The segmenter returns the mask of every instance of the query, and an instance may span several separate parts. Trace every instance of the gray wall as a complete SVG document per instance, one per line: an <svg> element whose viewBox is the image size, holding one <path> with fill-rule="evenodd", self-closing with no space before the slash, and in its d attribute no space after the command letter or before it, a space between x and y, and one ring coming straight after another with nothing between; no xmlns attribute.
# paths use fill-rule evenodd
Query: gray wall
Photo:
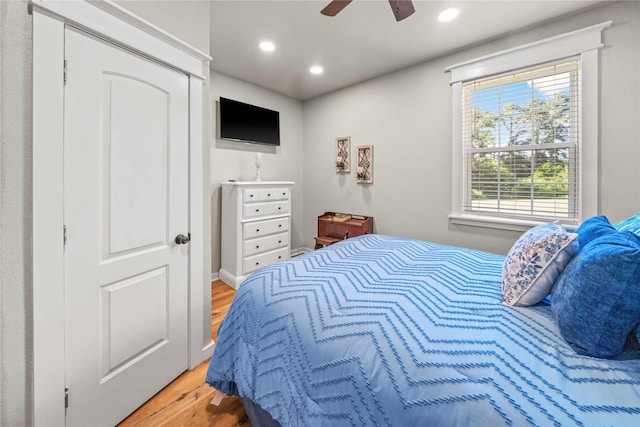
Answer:
<svg viewBox="0 0 640 427"><path fill-rule="evenodd" d="M0 75L0 137L1 141L0 218L1 241L0 246L0 426L31 424L32 366L32 326L31 303L32 298L31 243L31 116L31 20L28 14L26 1L6 2L0 0Z"/></svg>
<svg viewBox="0 0 640 427"><path fill-rule="evenodd" d="M220 267L220 233L221 201L220 182L230 179L254 181L256 172L255 157L256 152L262 152L261 177L263 181L274 180L294 182L292 197L292 220L291 245L294 250L303 246L303 195L303 106L302 102L274 92L213 71L210 78L211 83L212 137L210 144L211 154L212 257L212 271L215 275ZM278 111L280 112L280 123L281 145L277 148L268 146L225 141L219 140L217 128L217 107L220 96Z"/></svg>
<svg viewBox="0 0 640 427"><path fill-rule="evenodd" d="M304 192L305 244L310 245L316 232L315 217L326 210L345 211L374 216L377 233L414 237L449 244L471 247L505 254L521 233L476 227L451 225L448 220L451 203L451 166L452 162L451 123L451 92L445 67L491 53L613 19L613 25L603 33L606 47L600 53L600 186L599 203L600 211L612 220L619 220L640 210L640 63L640 2L621 2L593 9L580 15L561 20L487 43L342 90L304 103ZM335 155L334 139L343 136L351 136L352 156L357 145L374 144L374 180L372 185L356 185L354 174L340 175L335 173L333 161Z"/></svg>
<svg viewBox="0 0 640 427"><path fill-rule="evenodd" d="M1 142L0 161L0 228L1 232L0 249L0 426L23 426L32 424L32 363L33 359L32 316L32 288L31 249L32 203L31 132L32 126L31 103L32 86L31 81L31 18L27 11L27 0L0 1L0 138ZM164 1L149 2L145 1L133 2L125 1L119 3L125 7L129 7L142 17L204 51L208 53L209 35L209 2L203 1L184 2ZM207 262L206 275L210 275Z"/></svg>
<svg viewBox="0 0 640 427"><path fill-rule="evenodd" d="M178 38L205 53L209 53L210 2L201 0L115 0L116 3Z"/></svg>

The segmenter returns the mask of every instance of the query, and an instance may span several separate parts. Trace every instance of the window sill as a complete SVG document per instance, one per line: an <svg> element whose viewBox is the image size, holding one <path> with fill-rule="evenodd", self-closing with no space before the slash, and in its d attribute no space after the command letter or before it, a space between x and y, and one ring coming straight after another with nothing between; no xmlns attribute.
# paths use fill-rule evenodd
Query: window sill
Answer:
<svg viewBox="0 0 640 427"><path fill-rule="evenodd" d="M516 231L524 232L540 224L547 222L543 220L526 220L510 218L495 217L479 215L457 214L450 214L449 218L452 224L470 226ZM563 224L566 229L571 232L577 228L577 225L573 224Z"/></svg>

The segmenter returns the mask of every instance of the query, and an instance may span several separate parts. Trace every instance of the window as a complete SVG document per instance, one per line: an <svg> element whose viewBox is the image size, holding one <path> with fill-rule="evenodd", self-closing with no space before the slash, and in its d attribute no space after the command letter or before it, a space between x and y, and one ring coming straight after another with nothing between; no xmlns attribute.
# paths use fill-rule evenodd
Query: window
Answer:
<svg viewBox="0 0 640 427"><path fill-rule="evenodd" d="M463 83L462 117L463 173L462 195L464 212L531 219L578 221L580 217L580 196L579 192L580 172L579 152L580 148L580 59L576 58L503 75Z"/></svg>
<svg viewBox="0 0 640 427"><path fill-rule="evenodd" d="M597 141L598 137L598 49L602 46L601 33L611 22L596 25L449 67L453 97L453 177L452 211L450 217L453 223L521 230L541 222L558 220L569 226L577 225L585 218L597 214L598 185Z"/></svg>

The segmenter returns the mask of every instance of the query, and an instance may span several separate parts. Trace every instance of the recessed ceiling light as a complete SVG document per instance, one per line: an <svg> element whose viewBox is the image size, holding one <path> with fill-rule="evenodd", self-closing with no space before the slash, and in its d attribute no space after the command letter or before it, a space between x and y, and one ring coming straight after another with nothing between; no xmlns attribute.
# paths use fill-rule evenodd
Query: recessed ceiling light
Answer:
<svg viewBox="0 0 640 427"><path fill-rule="evenodd" d="M270 52L274 51L276 47L275 44L269 41L262 41L259 45L259 46L263 51Z"/></svg>
<svg viewBox="0 0 640 427"><path fill-rule="evenodd" d="M448 22L456 18L459 14L459 9L457 8L449 8L441 12L438 16L438 20L442 22Z"/></svg>
<svg viewBox="0 0 640 427"><path fill-rule="evenodd" d="M310 73L316 75L322 74L324 70L321 66L314 65L316 66L312 66L309 70Z"/></svg>

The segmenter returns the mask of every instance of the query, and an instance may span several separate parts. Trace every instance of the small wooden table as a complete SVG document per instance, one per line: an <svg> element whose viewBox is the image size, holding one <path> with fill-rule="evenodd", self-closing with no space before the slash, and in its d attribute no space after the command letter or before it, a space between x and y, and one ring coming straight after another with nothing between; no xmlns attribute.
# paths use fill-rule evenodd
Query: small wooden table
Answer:
<svg viewBox="0 0 640 427"><path fill-rule="evenodd" d="M316 242L315 249L326 246L347 238L367 234L373 233L373 217L348 214L340 214L332 212L326 212L318 217L318 236L314 238Z"/></svg>

